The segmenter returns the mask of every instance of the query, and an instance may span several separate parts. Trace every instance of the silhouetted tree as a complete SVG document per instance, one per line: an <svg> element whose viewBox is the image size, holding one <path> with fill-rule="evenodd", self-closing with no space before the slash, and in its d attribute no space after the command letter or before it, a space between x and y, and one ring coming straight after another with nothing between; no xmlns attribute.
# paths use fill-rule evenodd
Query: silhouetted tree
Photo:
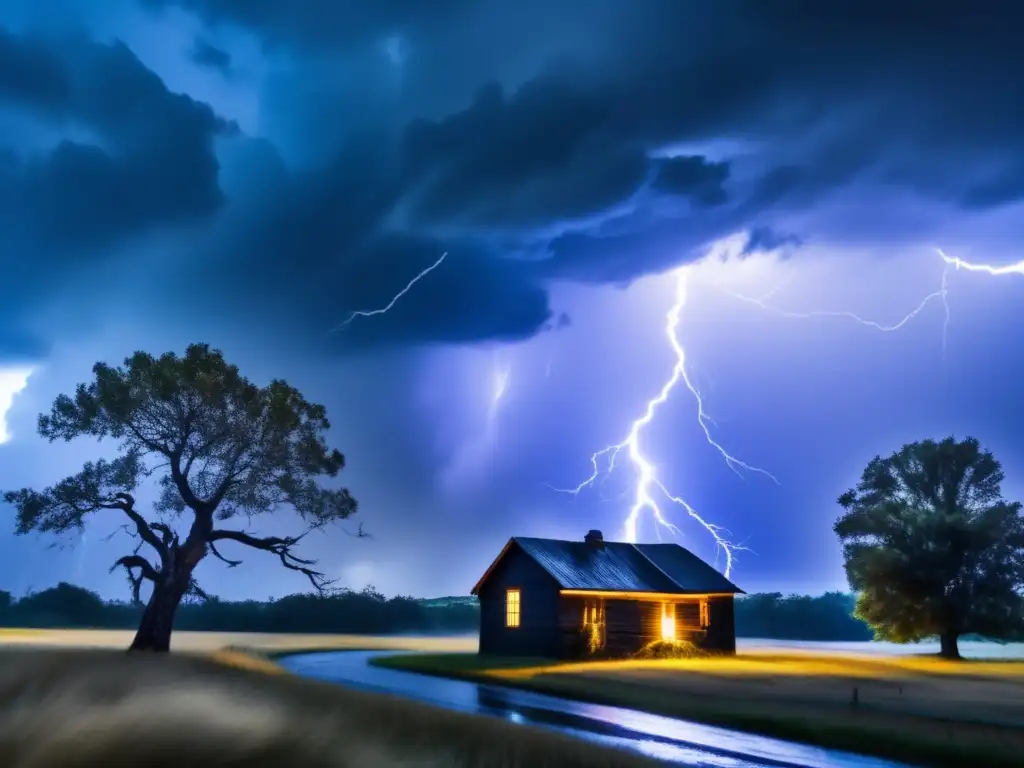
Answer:
<svg viewBox="0 0 1024 768"><path fill-rule="evenodd" d="M18 610L20 614L43 618L46 624L80 627L103 626L107 606L98 594L62 581L52 588L30 594L18 601Z"/></svg>
<svg viewBox="0 0 1024 768"><path fill-rule="evenodd" d="M292 549L311 530L351 517L357 504L346 489L323 489L317 480L335 477L345 464L341 452L327 448L324 436L330 426L323 406L310 403L290 385L277 379L264 388L254 385L206 345L190 345L182 358L170 353L157 358L138 351L117 368L98 362L93 368L94 382L78 386L74 397L58 396L49 415L39 416L38 433L52 441L88 436L120 440L118 458L86 463L81 472L40 492L28 489L5 493L3 499L17 508L17 533L79 531L90 514L118 511L127 518L126 530L139 540L136 549L113 564L126 570L136 602L144 580L153 587L131 648L167 652L176 612L185 594L204 595L192 575L198 563L210 553L232 567L240 562L223 556L217 547L229 542L272 553L284 567L304 573L318 592L330 584L311 561L297 557ZM306 530L298 536L260 537L225 524L271 512L283 505L292 507L304 522ZM133 494L142 482L156 473L161 494L154 506L158 519L143 517ZM139 554L143 545L153 550L154 558ZM174 525L181 520L187 527L182 536Z"/></svg>
<svg viewBox="0 0 1024 768"><path fill-rule="evenodd" d="M909 444L887 458L875 457L865 469L859 485L843 494L837 502L847 511L835 524L835 530L843 544L846 570L851 585L859 594L855 613L872 627L879 639L906 642L939 636L943 657L959 658L958 637L972 633L995 639L1011 639L1024 630L1024 522L1020 503L1004 501L1001 492L1003 475L999 462L972 437L961 442L949 437L939 443L931 440Z"/></svg>

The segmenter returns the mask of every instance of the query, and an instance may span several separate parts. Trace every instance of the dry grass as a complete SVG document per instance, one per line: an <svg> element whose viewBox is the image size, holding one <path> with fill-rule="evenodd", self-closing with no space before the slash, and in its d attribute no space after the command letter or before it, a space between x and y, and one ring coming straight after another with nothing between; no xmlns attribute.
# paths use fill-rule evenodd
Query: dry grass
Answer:
<svg viewBox="0 0 1024 768"><path fill-rule="evenodd" d="M522 663L488 667L478 656L461 654L392 657L380 660L381 665L496 682L726 726L853 751L870 752L895 759L940 766L1021 765L1019 755L1024 753L1024 662L948 662L922 657L857 657L832 654L760 652L722 658L556 664Z"/></svg>
<svg viewBox="0 0 1024 768"><path fill-rule="evenodd" d="M174 768L182 766L332 768L407 768L552 766L626 768L657 765L637 755L600 748L568 737L487 718L454 713L389 696L359 692L286 675L268 675L222 666L198 655L183 654L160 657L101 650L41 650L21 648L0 653L0 747L4 768L104 768L129 765ZM225 661L240 661L241 655L226 655Z"/></svg>
<svg viewBox="0 0 1024 768"><path fill-rule="evenodd" d="M269 654L289 653L307 650L403 650L439 653L448 652L475 652L477 648L477 637L425 636L403 636L284 634L228 632L198 632L180 631L172 635L172 650L191 652L212 652L227 647L241 647L258 649ZM58 630L36 629L1 629L0 634L0 645L27 645L41 647L124 649L128 647L134 635L134 631L120 630Z"/></svg>

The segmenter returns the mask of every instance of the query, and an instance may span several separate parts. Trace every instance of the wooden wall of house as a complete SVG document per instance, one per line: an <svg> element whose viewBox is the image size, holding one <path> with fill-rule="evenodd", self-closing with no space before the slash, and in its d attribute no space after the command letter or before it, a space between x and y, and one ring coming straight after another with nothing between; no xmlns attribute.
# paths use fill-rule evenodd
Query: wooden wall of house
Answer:
<svg viewBox="0 0 1024 768"><path fill-rule="evenodd" d="M485 654L517 656L558 657L560 653L558 630L559 586L549 574L514 543L481 587L479 593L481 612L479 653ZM508 589L520 589L520 626L506 628L506 593Z"/></svg>
<svg viewBox="0 0 1024 768"><path fill-rule="evenodd" d="M710 620L711 626L702 626L701 599L687 597L670 598L666 600L644 600L587 598L580 596L562 596L559 601L558 622L558 657L563 658L585 658L590 655L589 634L584 624L584 611L597 602L601 607L598 615L603 619L600 635L603 640L601 655L619 657L632 655L648 644L662 638L663 603L670 603L669 613L674 615L676 639L690 642L710 650L735 652L735 643L732 598L711 598L708 602L707 614L704 618Z"/></svg>
<svg viewBox="0 0 1024 768"><path fill-rule="evenodd" d="M710 623L703 644L704 649L733 654L736 650L736 642L734 608L734 598L730 596L709 598L709 611Z"/></svg>
<svg viewBox="0 0 1024 768"><path fill-rule="evenodd" d="M602 604L601 600L573 596L559 597L557 630L558 636L558 658L568 659L585 658L589 651L589 637L584 624L584 610L595 602Z"/></svg>

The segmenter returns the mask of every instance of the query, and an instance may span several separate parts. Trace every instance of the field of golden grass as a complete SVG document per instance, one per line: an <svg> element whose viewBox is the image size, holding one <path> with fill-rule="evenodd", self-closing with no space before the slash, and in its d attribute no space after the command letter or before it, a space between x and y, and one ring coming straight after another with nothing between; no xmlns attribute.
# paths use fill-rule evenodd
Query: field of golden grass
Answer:
<svg viewBox="0 0 1024 768"><path fill-rule="evenodd" d="M314 727L343 732L353 742L345 749L335 745L333 762L292 762L296 765L365 765L348 757L371 754L385 767L394 759L407 766L483 765L462 742L430 741L430 750L409 763L404 732L418 745L425 738L415 730L442 721L475 733L482 727L493 736L487 748L512 757L494 765L549 765L544 732L531 733L522 746L517 731L486 730L507 725L436 710L396 698L361 694L284 675L271 659L285 653L331 650L407 650L419 653L378 659L383 666L473 680L481 680L630 708L908 762L945 768L997 768L1021 765L1024 752L1024 660L949 662L930 657L843 654L759 649L728 658L559 664L515 659L498 662L477 656L474 637L413 637L181 632L174 634L172 664L196 664L187 693L169 689L146 693L147 701L166 700L172 708L192 697L198 713L214 699L223 710L233 693L221 685L225 674L249 675L223 684L261 685L268 706L291 723L291 708L326 702L328 714ZM151 684L135 667L120 666L126 655L72 649L126 649L133 634L127 631L0 630L0 663L6 676L16 667L26 687L31 676L51 665L64 671L61 686L78 674L78 705L108 696L87 680L97 680L67 660L102 659L123 700L131 700ZM367 707L372 699L382 703L372 710L392 724L383 731L348 730L349 706ZM576 765L561 749L598 750L569 740L554 748L560 765ZM593 765L645 765L626 755ZM19 688L2 683L4 711L11 712L9 694ZM25 768L64 765L58 762L22 762ZM55 707L68 697L54 681ZM174 709L168 722L179 729L182 714ZM309 732L314 743L335 738ZM220 662L215 673L208 660ZM84 709L95 713L95 701ZM7 753L0 735L0 753Z"/></svg>
<svg viewBox="0 0 1024 768"><path fill-rule="evenodd" d="M844 656L832 653L766 651L742 653L732 658L551 664L507 661L496 664L473 654L429 654L379 659L381 666L505 684L569 697L636 709L919 764L963 768L1021 765L1024 748L1024 662L949 662L924 657Z"/></svg>
<svg viewBox="0 0 1024 768"><path fill-rule="evenodd" d="M130 765L170 768L185 766L267 768L460 768L495 767L642 768L659 764L634 754L601 748L569 737L495 719L452 712L389 696L355 691L286 674L261 674L218 664L201 654L181 653L162 657L98 649L41 649L9 646L0 655L0 752L4 768L105 768Z"/></svg>
<svg viewBox="0 0 1024 768"><path fill-rule="evenodd" d="M182 631L172 634L172 650L180 652L211 652L228 647L240 647L256 649L269 654L276 654L310 650L404 650L436 653L455 652L475 652L477 648L477 637L425 636L403 636L284 634L229 632L196 632ZM0 647L7 645L72 648L128 648L135 632L124 630L80 630L6 629L0 628Z"/></svg>

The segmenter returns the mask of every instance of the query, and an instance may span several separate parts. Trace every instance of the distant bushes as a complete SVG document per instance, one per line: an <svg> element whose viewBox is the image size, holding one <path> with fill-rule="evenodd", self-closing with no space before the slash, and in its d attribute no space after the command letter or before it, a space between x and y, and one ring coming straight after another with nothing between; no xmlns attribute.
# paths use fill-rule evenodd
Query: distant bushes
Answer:
<svg viewBox="0 0 1024 768"><path fill-rule="evenodd" d="M479 606L474 598L444 598L426 601L403 596L387 598L371 587L359 591L343 590L327 596L297 594L269 601L226 601L214 599L204 603L184 603L177 614L176 629L187 630L263 632L384 634L403 633L447 634L475 632L479 625ZM814 597L768 593L743 596L736 601L736 624L738 637L826 641L869 641L873 635L866 625L852 616L854 597L837 592ZM96 593L62 582L56 586L15 600L9 592L0 591L0 626L135 629L141 615L141 607L124 602L105 601Z"/></svg>

